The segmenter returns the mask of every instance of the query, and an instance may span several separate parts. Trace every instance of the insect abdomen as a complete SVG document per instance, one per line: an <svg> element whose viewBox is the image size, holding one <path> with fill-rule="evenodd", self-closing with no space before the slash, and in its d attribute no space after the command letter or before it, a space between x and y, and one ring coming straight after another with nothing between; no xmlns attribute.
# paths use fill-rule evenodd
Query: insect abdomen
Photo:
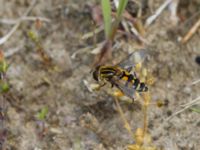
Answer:
<svg viewBox="0 0 200 150"><path fill-rule="evenodd" d="M135 87L136 91L140 92L144 92L148 91L148 89L146 85L144 84L146 83L140 82L142 83L137 83L139 84Z"/></svg>

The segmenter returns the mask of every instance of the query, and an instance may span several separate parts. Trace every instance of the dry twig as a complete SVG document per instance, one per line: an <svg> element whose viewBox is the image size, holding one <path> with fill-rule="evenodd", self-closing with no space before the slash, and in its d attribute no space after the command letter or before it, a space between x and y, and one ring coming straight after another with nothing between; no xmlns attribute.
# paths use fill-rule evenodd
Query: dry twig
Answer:
<svg viewBox="0 0 200 150"><path fill-rule="evenodd" d="M13 27L6 35L1 38L0 39L0 45L6 42L12 35L17 29L20 25L22 21L20 18L15 25ZM21 18L26 17L28 15L35 5L37 1L38 0L33 0L30 6L29 7L24 13Z"/></svg>

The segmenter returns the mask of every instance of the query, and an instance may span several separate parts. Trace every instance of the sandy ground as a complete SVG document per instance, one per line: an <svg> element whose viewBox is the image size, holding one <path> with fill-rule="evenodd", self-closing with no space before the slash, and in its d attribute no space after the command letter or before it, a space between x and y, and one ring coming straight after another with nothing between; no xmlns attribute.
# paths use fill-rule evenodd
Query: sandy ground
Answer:
<svg viewBox="0 0 200 150"><path fill-rule="evenodd" d="M86 40L80 38L95 28L91 20L91 13L89 7L94 1L81 2L77 0L51 0L47 1L38 1L28 15L48 18L51 22L43 21L42 26L38 31L36 28L36 21L24 20L15 32L0 48L4 51L7 60L10 65L7 74L11 87L9 92L1 96L0 101L1 107L4 117L1 121L1 148L11 150L81 150L108 150L123 150L129 144L133 144L134 142L125 129L119 114L116 109L114 99L104 90L96 92L90 92L85 85L85 81L89 82L94 82L90 73L91 66L95 56L90 52L94 47L94 41L92 37ZM187 103L200 96L199 88L200 84L191 85L192 82L199 79L200 67L195 61L196 56L200 55L200 36L199 31L194 35L190 41L185 44L178 42L179 37L184 35L195 21L195 19L186 25L182 27L178 25L174 26L169 18L171 13L166 9L153 24L147 28L145 38L149 43L148 49L149 49L148 59L146 63L148 69L155 78L155 83L149 88L152 96L152 102L159 100L166 100L170 102L167 107L158 108L153 105L149 107L148 112L149 123L148 130L152 138L152 142L158 149L169 150L200 150L200 145L199 141L200 137L200 114L192 111L188 109L168 120L166 119L183 107L180 106ZM12 21L19 18L27 9L30 5L30 1L20 0L10 1L4 0L0 0L0 19L11 19ZM121 102L125 115L131 126L133 131L142 126L142 110L139 104L129 104ZM113 61L116 62L127 54L130 49L134 49L134 40L127 41L122 38L116 42L116 48L113 52ZM37 51L38 47L29 36L30 31L38 34L43 49L51 58L54 67L48 67L44 63ZM199 9L197 0L189 4L182 4L178 12L183 16L188 17ZM9 32L13 26L12 22L5 23L0 22L0 37ZM38 120L37 115L44 107L48 107L48 113L44 120ZM156 0L152 6L153 12L162 4L162 0ZM103 32L97 36L97 44L103 41ZM77 53L76 57L70 57Z"/></svg>

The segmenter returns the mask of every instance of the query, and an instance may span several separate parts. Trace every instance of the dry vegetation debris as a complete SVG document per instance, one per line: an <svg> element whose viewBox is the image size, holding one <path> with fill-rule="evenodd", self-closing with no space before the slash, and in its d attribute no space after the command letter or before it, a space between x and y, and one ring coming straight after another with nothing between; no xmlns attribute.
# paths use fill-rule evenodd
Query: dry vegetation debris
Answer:
<svg viewBox="0 0 200 150"><path fill-rule="evenodd" d="M96 54L99 53L104 42L102 19L100 6L98 2L93 0L82 2L75 0L28 1L23 0L13 1L0 0L0 37L0 46L7 61L10 65L6 73L10 84L9 92L1 95L0 100L0 149L14 149L25 150L29 149L40 150L50 149L54 150L63 149L85 149L106 150L123 149L128 145L133 149L135 143L125 129L113 97L109 93L110 86L97 92L91 91L88 87L89 83L94 82L90 73ZM195 58L200 55L199 30L199 20L200 16L199 9L199 0L184 1L172 0L160 1L143 0L141 4L138 0L130 0L127 8L112 44L106 45L113 48L112 59L108 62L113 64L118 62L134 49L146 47L150 50L146 65L155 79L155 83L150 88L153 103L159 100L169 101L168 106L160 108L150 105L148 109L148 133L150 134L152 143L159 149L169 150L188 149L198 150L200 146L199 142L200 136L199 131L200 125L199 114L193 106L199 106L199 76L200 72L199 65L195 62ZM134 132L143 125L142 119L143 115L140 103L129 104L123 101L120 104L131 127ZM116 1L114 0L112 17L116 16L115 9Z"/></svg>

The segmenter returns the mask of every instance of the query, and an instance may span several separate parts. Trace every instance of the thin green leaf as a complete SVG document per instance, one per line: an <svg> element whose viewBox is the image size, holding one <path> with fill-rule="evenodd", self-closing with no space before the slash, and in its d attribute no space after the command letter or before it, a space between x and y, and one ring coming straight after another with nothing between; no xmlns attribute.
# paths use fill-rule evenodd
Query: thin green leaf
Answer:
<svg viewBox="0 0 200 150"><path fill-rule="evenodd" d="M37 114L37 118L40 120L44 120L45 119L48 112L48 107L43 107L41 111Z"/></svg>
<svg viewBox="0 0 200 150"><path fill-rule="evenodd" d="M122 14L124 11L126 7L128 0L120 0L119 5L117 9L117 19L119 20L121 18Z"/></svg>
<svg viewBox="0 0 200 150"><path fill-rule="evenodd" d="M4 82L6 83L0 83L0 93L4 93L8 92L10 87L9 87L8 83Z"/></svg>
<svg viewBox="0 0 200 150"><path fill-rule="evenodd" d="M200 108L189 108L194 112L200 113Z"/></svg>
<svg viewBox="0 0 200 150"><path fill-rule="evenodd" d="M101 2L103 15L104 23L105 36L108 38L110 34L111 30L111 7L110 0L102 0Z"/></svg>
<svg viewBox="0 0 200 150"><path fill-rule="evenodd" d="M3 61L0 61L0 71L1 73L5 73L7 70L9 66L5 60L1 60Z"/></svg>

